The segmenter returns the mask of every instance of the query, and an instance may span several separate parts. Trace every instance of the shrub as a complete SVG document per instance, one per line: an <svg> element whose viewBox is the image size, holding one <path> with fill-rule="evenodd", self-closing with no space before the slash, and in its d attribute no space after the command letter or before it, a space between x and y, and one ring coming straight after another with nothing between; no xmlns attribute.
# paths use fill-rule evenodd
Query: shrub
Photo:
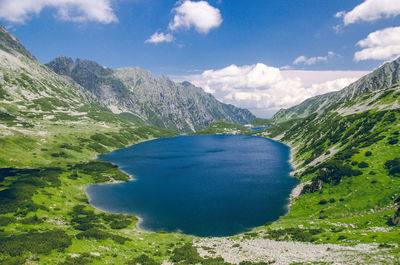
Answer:
<svg viewBox="0 0 400 265"><path fill-rule="evenodd" d="M323 199L319 201L318 204L323 205L327 204L329 202L327 200Z"/></svg>
<svg viewBox="0 0 400 265"><path fill-rule="evenodd" d="M35 215L29 218L22 219L21 222L23 224L39 224L43 222L43 220L38 218L38 217L39 216Z"/></svg>
<svg viewBox="0 0 400 265"><path fill-rule="evenodd" d="M190 243L187 243L181 247L175 248L172 252L171 259L174 264L193 264L212 265L216 264L221 265L228 265L221 257L215 258L206 258L204 259L200 257L198 253L196 248L191 245Z"/></svg>
<svg viewBox="0 0 400 265"><path fill-rule="evenodd" d="M353 176L357 176L362 175L362 172L360 170L354 169L353 171L352 169L352 174Z"/></svg>
<svg viewBox="0 0 400 265"><path fill-rule="evenodd" d="M128 227L132 222L132 220L130 219L123 219L125 220L115 221L114 221L110 223L110 227L113 229L122 229Z"/></svg>
<svg viewBox="0 0 400 265"><path fill-rule="evenodd" d="M304 186L301 192L301 194L312 193L313 193L321 189L322 187L322 181L317 179L318 178L313 178L311 184L308 184Z"/></svg>
<svg viewBox="0 0 400 265"><path fill-rule="evenodd" d="M22 257L5 257L7 258L0 259L0 264L5 265L21 265L25 264L26 258Z"/></svg>
<svg viewBox="0 0 400 265"><path fill-rule="evenodd" d="M26 234L12 235L8 237L4 237L0 238L0 252L7 255L7 254L14 257L17 256L22 256L25 252L29 252L37 254L47 254L56 249L61 251L71 245L71 236L67 235L64 231L60 230L54 230L50 231L41 233L37 232L31 232Z"/></svg>
<svg viewBox="0 0 400 265"><path fill-rule="evenodd" d="M369 167L369 164L363 161L364 162L359 163L358 166L360 168L365 168Z"/></svg>
<svg viewBox="0 0 400 265"><path fill-rule="evenodd" d="M268 235L266 238L277 240L281 240L290 237L292 240L304 242L311 242L315 241L315 237L312 236L322 233L324 231L321 229L310 229L290 228L284 228L286 229L268 230Z"/></svg>
<svg viewBox="0 0 400 265"><path fill-rule="evenodd" d="M88 253L83 253L78 256L80 257L69 257L69 255L63 263L60 263L60 265L75 265L88 264L92 264L93 256Z"/></svg>
<svg viewBox="0 0 400 265"><path fill-rule="evenodd" d="M79 233L75 236L79 239L91 239L102 240L111 239L117 243L122 244L123 244L127 241L130 241L130 239L120 236L116 235L97 229L92 228L82 232Z"/></svg>
<svg viewBox="0 0 400 265"><path fill-rule="evenodd" d="M16 218L12 217L4 216L0 216L0 226L7 226L7 225L15 222L16 220Z"/></svg>
<svg viewBox="0 0 400 265"><path fill-rule="evenodd" d="M108 149L107 149L102 145L98 143L91 143L88 145L88 149L89 148L100 154L108 152Z"/></svg>
<svg viewBox="0 0 400 265"><path fill-rule="evenodd" d="M127 262L128 265L138 265L136 264L145 265L157 265L161 264L157 262L144 254L142 254L142 255L138 257L133 259L133 260Z"/></svg>
<svg viewBox="0 0 400 265"><path fill-rule="evenodd" d="M386 161L384 165L385 167L388 171L389 175L396 177L400 177L400 158L394 158L396 159Z"/></svg>
<svg viewBox="0 0 400 265"><path fill-rule="evenodd" d="M339 184L342 178L346 176L351 177L353 174L353 170L351 166L347 164L343 164L343 162L341 161L336 160L332 160L320 165L321 170L319 170L317 179L321 180L325 183L332 183L335 185Z"/></svg>
<svg viewBox="0 0 400 265"><path fill-rule="evenodd" d="M79 175L75 172L69 175L68 176L69 179L73 180L77 180L79 177Z"/></svg>
<svg viewBox="0 0 400 265"><path fill-rule="evenodd" d="M77 173L81 173L86 174L92 176L96 183L102 183L110 181L111 176L114 180L127 181L131 178L126 174L119 170L118 166L112 164L108 162L98 161L93 161L88 163L80 164L75 165L71 170L75 170Z"/></svg>
<svg viewBox="0 0 400 265"><path fill-rule="evenodd" d="M7 189L0 190L0 213L8 213L12 212L20 216L25 216L28 212L37 210L37 209L43 207L34 203L31 198L37 189L49 186L52 187L56 187L60 185L59 175L64 171L59 168L48 168L26 169L2 168L0 171L0 180L2 180L6 177L16 177L8 184Z"/></svg>
<svg viewBox="0 0 400 265"><path fill-rule="evenodd" d="M367 157L372 155L372 152L370 151L366 151L365 153L365 157L366 155Z"/></svg>

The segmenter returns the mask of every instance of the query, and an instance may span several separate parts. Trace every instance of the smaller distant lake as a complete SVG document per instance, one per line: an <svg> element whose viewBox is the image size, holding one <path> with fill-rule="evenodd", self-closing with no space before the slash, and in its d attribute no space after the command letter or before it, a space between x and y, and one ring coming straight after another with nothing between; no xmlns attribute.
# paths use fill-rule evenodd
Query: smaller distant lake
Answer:
<svg viewBox="0 0 400 265"><path fill-rule="evenodd" d="M112 162L135 178L133 182L87 186L86 191L90 198L90 203L97 208L114 213L132 213L144 219L139 225L143 230L177 232L199 236L227 236L237 234L275 220L286 213L291 190L297 185L298 181L290 176L291 167L288 161L290 151L287 146L269 139L251 136L219 135L208 135L204 136L181 136L161 139L145 142L101 156L99 159Z"/></svg>
<svg viewBox="0 0 400 265"><path fill-rule="evenodd" d="M254 131L258 130L262 130L270 128L272 126L263 126L259 127L253 127L250 129Z"/></svg>

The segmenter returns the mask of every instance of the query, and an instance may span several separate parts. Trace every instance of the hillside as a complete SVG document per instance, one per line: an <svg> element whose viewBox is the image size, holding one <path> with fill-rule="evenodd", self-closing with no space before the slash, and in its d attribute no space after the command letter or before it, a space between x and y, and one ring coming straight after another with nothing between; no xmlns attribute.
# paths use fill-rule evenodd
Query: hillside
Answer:
<svg viewBox="0 0 400 265"><path fill-rule="evenodd" d="M305 227L320 227L329 228L332 232L319 233L314 237L315 242L375 242L385 244L399 242L398 212L400 197L400 126L400 82L385 89L373 90L353 97L351 101L335 104L319 115L315 113L303 119L298 118L280 124L255 135L271 137L288 144L292 147L295 176L303 182L294 193L290 213L275 224L281 227L301 224Z"/></svg>
<svg viewBox="0 0 400 265"><path fill-rule="evenodd" d="M14 37L1 26L0 31L0 228L0 264L76 264L105 263L122 264L134 260L141 263L143 259L154 261L143 254L153 253L160 262L167 259L165 250L176 244L178 248L191 240L185 236L145 233L139 232L136 227L137 217L130 215L107 214L92 208L89 204L84 189L89 184L131 180L130 177L111 164L94 160L98 154L150 139L178 135L176 131L154 127L116 115L101 105L93 94L69 79L59 76L36 60ZM138 250L136 254L132 253L132 249ZM156 254L161 250L163 254Z"/></svg>
<svg viewBox="0 0 400 265"><path fill-rule="evenodd" d="M301 181L300 185L292 191L290 211L276 222L257 228L251 233L246 233L229 241L216 239L202 240L199 245L209 247L207 255L216 252L224 257L237 258L249 251L255 256L261 255L250 244L258 247L269 246L274 249L275 245L267 240L280 240L287 250L291 247L283 243L289 240L316 243L320 246L330 244L329 248L340 245L351 245L363 243L363 247L375 256L359 254L355 262L362 264L377 264L384 260L384 264L391 264L399 262L400 254L398 242L400 242L400 128L400 82L387 88L377 90L372 88L347 101L332 104L330 108L320 113L315 113L304 118L298 118L277 124L270 128L262 131L244 131L240 133L272 138L290 145L292 149L292 164L295 170L292 174ZM205 132L230 134L229 128L234 125L220 123L203 129ZM226 248L226 244L237 245L246 249L237 253ZM368 87L361 84L365 77L356 83L362 87ZM396 72L389 75L396 81ZM351 261L337 260L338 263L347 263ZM355 250L348 249L348 254ZM269 255L276 255L272 250ZM244 237L249 243L243 242Z"/></svg>
<svg viewBox="0 0 400 265"><path fill-rule="evenodd" d="M161 129L151 127L139 122L134 122L115 115L101 105L93 94L69 79L59 76L32 57L16 38L1 27L0 34L0 106L1 113L0 130L2 151L0 155L0 166L21 166L51 164L57 161L73 159L89 155L94 158L96 153L100 153L123 146L138 140L138 138L129 136L135 134L135 130L153 131L157 136ZM31 152L32 156L25 155L27 151ZM124 135L125 140L119 138ZM103 133L108 135L103 137Z"/></svg>
<svg viewBox="0 0 400 265"><path fill-rule="evenodd" d="M337 103L346 103L365 93L387 89L400 82L400 57L392 62L386 63L376 70L339 91L329 93L313 97L304 101L300 104L287 109L283 109L274 115L272 119L275 123L283 122L291 119L304 118L314 113L322 113Z"/></svg>
<svg viewBox="0 0 400 265"><path fill-rule="evenodd" d="M210 94L205 93L201 88L196 87L188 82L176 83L164 76L154 77L149 71L145 71L139 68L123 68L115 70L102 66L95 62L91 61L78 59L74 62L71 58L59 57L50 62L46 65L58 74L70 77L79 84L94 94L103 105L115 113L120 114L158 126L188 132L192 132L203 128L215 120L223 119L231 122L245 124L250 123L256 117L247 110L221 103Z"/></svg>
<svg viewBox="0 0 400 265"><path fill-rule="evenodd" d="M242 125L238 124L230 123L223 120L218 120L220 121L215 121L205 128L193 134L198 135L202 135L221 134L225 134L234 135L250 133L249 129L246 127Z"/></svg>
<svg viewBox="0 0 400 265"><path fill-rule="evenodd" d="M98 96L66 76L59 76L36 60L17 39L1 27L0 34L0 264L239 264L243 265L262 264L324 263L395 264L400 261L399 244L400 236L398 204L400 200L399 155L399 113L400 87L396 85L386 89L364 93L345 103L337 103L321 114L291 120L262 131L251 131L240 125L217 120L201 133L240 133L274 138L292 145L296 175L303 184L293 198L290 212L273 224L266 224L249 232L228 238L200 238L160 231L153 233L140 230L135 226L139 220L133 215L105 213L90 206L85 190L88 185L131 180L129 176L110 163L94 160L98 154L150 139L178 135L178 132L144 124L141 117L113 113ZM181 86L191 86L185 82Z"/></svg>

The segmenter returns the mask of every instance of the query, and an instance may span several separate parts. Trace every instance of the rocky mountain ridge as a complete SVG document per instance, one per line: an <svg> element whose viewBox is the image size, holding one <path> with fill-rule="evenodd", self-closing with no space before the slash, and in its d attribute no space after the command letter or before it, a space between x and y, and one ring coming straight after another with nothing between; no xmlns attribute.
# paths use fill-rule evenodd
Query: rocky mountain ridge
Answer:
<svg viewBox="0 0 400 265"><path fill-rule="evenodd" d="M273 116L272 121L276 123L298 118L303 118L314 113L320 114L337 103L345 103L350 101L363 94L375 91L387 89L400 82L400 57L393 61L386 63L374 71L339 91L338 91L316 96L306 100L300 104L287 109L282 109Z"/></svg>
<svg viewBox="0 0 400 265"><path fill-rule="evenodd" d="M245 124L250 122L256 117L245 109L241 109L218 101L214 97L188 82L176 83L164 76L154 77L150 72L137 68L123 68L114 70L110 68L104 67L93 61L79 59L75 61L67 57L58 57L46 65L58 74L70 77L79 84L94 94L103 105L115 113L127 115L131 117L157 126L189 132L198 130L206 126L215 120L226 120L230 122Z"/></svg>

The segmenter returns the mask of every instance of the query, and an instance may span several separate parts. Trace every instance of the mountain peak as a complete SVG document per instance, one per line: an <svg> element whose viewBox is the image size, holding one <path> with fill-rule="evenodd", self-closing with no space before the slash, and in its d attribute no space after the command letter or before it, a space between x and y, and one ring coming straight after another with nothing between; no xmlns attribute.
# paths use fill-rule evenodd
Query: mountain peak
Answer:
<svg viewBox="0 0 400 265"><path fill-rule="evenodd" d="M290 108L281 110L272 117L275 122L281 122L296 118L303 118L315 113L322 113L330 107L338 103L344 103L366 93L387 89L400 82L400 57L393 61L385 63L382 66L341 90L317 96L310 98L299 104Z"/></svg>
<svg viewBox="0 0 400 265"><path fill-rule="evenodd" d="M37 60L30 53L13 34L10 33L4 26L0 24L0 50L10 53L18 54L19 53L28 57L31 59Z"/></svg>
<svg viewBox="0 0 400 265"><path fill-rule="evenodd" d="M73 59L69 57L61 56L56 58L50 62L46 64L51 69L58 74L63 75L69 75L72 70L74 63Z"/></svg>
<svg viewBox="0 0 400 265"><path fill-rule="evenodd" d="M138 68L122 68L114 70L103 66L94 61L78 59L74 62L70 57L60 57L46 64L56 73L68 76L95 95L103 105L116 113L129 113L140 119L156 126L185 131L195 131L206 126L215 120L224 119L231 122L240 123L249 123L256 117L247 110L238 108L220 102L211 95L206 93L201 89L188 82L176 83L169 78L163 75L156 77L149 71Z"/></svg>

